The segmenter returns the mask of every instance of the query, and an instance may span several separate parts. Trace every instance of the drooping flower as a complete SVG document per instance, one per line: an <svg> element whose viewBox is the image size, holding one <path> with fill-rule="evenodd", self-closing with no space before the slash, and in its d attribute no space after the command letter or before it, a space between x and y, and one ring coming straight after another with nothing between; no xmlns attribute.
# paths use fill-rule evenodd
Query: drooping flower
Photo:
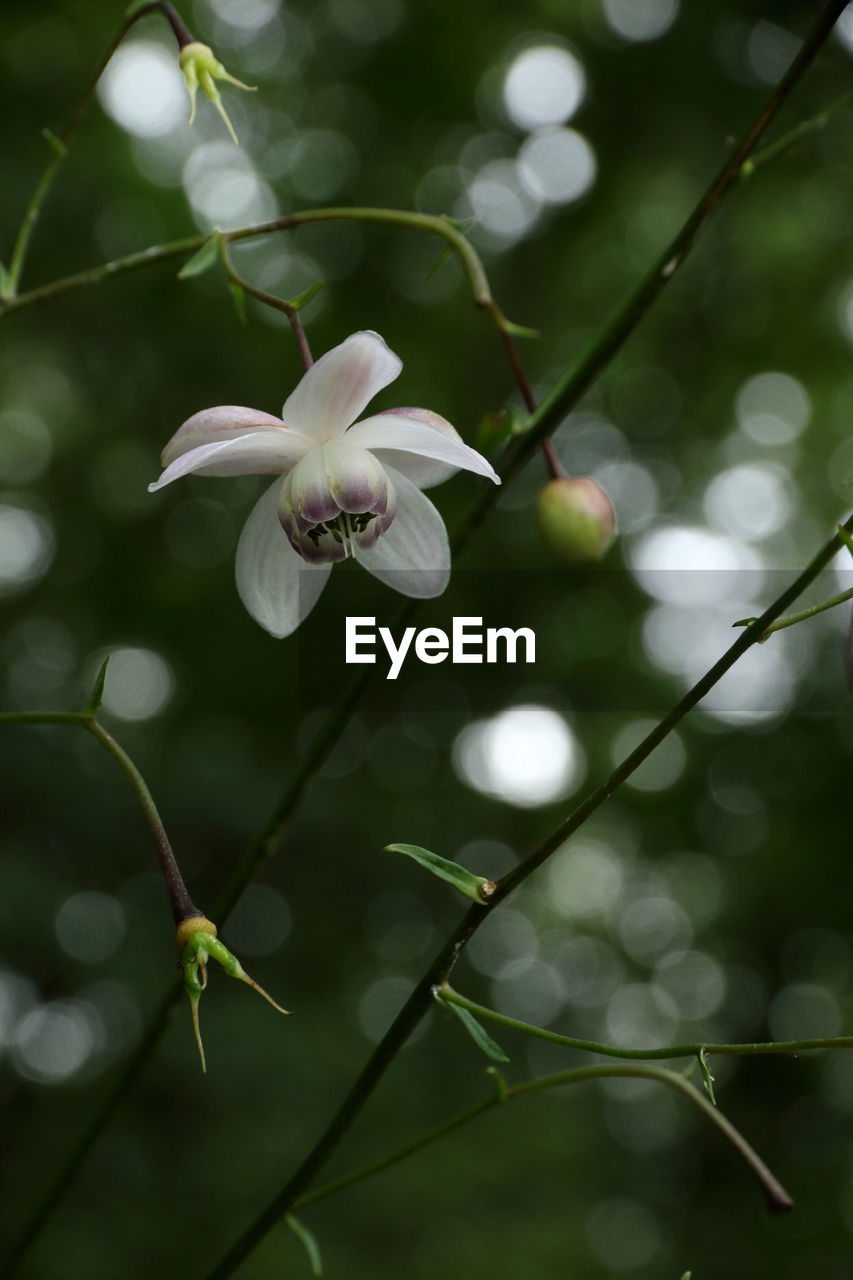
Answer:
<svg viewBox="0 0 853 1280"><path fill-rule="evenodd" d="M277 476L248 517L236 551L237 588L248 611L270 633L281 638L293 632L317 602L334 562L352 557L377 578L407 596L426 598L441 595L449 580L450 552L442 517L421 491L446 479L460 468L500 481L487 460L464 443L450 423L429 409L396 408L356 421L370 400L398 376L403 364L377 333L367 331L353 334L314 363L285 402L281 418L242 406L221 406L200 411L183 423L162 452L164 469L152 492L189 473L219 476L256 474Z"/></svg>

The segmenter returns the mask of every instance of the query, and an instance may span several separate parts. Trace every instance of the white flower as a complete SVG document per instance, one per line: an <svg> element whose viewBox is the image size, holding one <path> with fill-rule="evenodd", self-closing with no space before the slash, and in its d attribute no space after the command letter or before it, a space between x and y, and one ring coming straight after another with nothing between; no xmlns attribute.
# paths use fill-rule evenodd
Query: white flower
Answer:
<svg viewBox="0 0 853 1280"><path fill-rule="evenodd" d="M271 473L277 477L249 515L238 545L236 560L237 590L250 613L266 630L281 638L293 632L316 603L334 562L352 556L378 579L406 595L425 598L442 594L449 579L450 553L444 524L434 505L420 492L464 468L500 482L489 462L465 444L449 422L427 409L401 408L355 421L370 400L398 376L403 364L377 333L360 331L318 359L285 402L281 419L243 406L220 406L199 412L183 423L162 452L163 473L150 492L190 473L218 476Z"/></svg>

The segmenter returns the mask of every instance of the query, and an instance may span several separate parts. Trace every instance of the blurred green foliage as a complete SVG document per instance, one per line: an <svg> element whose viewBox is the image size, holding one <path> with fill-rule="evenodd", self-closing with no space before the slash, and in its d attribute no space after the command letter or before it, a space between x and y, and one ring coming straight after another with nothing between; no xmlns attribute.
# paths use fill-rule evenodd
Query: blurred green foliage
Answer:
<svg viewBox="0 0 853 1280"><path fill-rule="evenodd" d="M307 793L283 849L223 934L260 982L296 1013L288 1023L215 974L202 1011L210 1075L201 1079L184 1007L19 1274L30 1279L202 1274L301 1159L459 912L451 892L408 862L379 853L391 841L415 842L487 876L500 875L567 813L567 794L525 806L466 783L464 742L477 757L477 725L518 704L559 712L594 783L672 703L710 640L709 666L746 603L768 602L844 514L853 462L852 136L847 112L741 184L637 334L555 438L566 467L611 489L624 534L603 567L567 569L540 546L532 508L546 470L534 459L466 551L446 596L421 608L418 624L447 627L453 614L537 630L536 667L417 668L388 683L380 669L340 746ZM148 55L92 109L41 215L23 289L168 239L327 203L389 205L478 218L471 232L505 313L542 331L521 353L540 393L662 249L769 92L815 11L803 2L690 4L645 3L665 26L654 40L619 36L620 2L415 4L410 0L199 0L185 20L257 94L228 94L240 151L204 100L190 133L167 31L148 17L124 47ZM278 410L301 371L284 319L250 302L243 328L216 273L178 283L176 260L5 317L0 364L0 544L3 706L12 709L82 706L105 651L119 650L107 684L106 721L141 768L157 799L196 902L209 910L349 676L342 659L345 615L395 616L397 598L357 569L343 568L298 636L274 642L244 612L233 587L233 544L259 486L194 478L149 497L161 447L187 415L220 402ZM696 712L643 787L630 787L487 924L453 976L466 995L567 1033L640 1041L821 1035L850 1027L849 780L853 733L842 657L845 619L832 613L769 641L728 703ZM846 1056L712 1062L720 1101L799 1202L790 1219L767 1219L756 1191L717 1136L657 1089L585 1085L497 1110L394 1171L304 1213L330 1276L554 1276L768 1275L833 1280L849 1273L852 1079ZM172 927L145 827L116 765L74 729L2 728L3 875L0 1097L4 1110L3 1238L10 1240L112 1082L172 975ZM405 362L381 404L423 404L449 417L470 441L483 417L518 401L497 337L451 261L429 276L438 245L411 233L333 223L238 246L234 261L252 282L289 297L325 279L304 318L316 354L360 328L377 329ZM4 260L48 151L38 131L62 126L123 9L89 0L8 0L3 9ZM452 1114L490 1089L482 1058L449 1013L437 1009L389 1074L328 1171L341 1174ZM501 89L517 56L541 45L569 49L584 71L585 93L569 123L595 152L596 179L577 201L544 205L515 161L534 133L509 119ZM845 92L852 54L834 38L776 125L777 135ZM283 1225L239 1271L248 1280L309 1273L299 1242ZM501 1035L513 1076L575 1065L567 1052ZM158 92L180 109L165 133L144 137L113 117L133 98L139 121ZM435 493L452 529L483 483L465 474ZM655 584L631 571L658 545L679 567ZM688 602L706 553L721 585L709 603ZM512 748L498 780L531 773Z"/></svg>

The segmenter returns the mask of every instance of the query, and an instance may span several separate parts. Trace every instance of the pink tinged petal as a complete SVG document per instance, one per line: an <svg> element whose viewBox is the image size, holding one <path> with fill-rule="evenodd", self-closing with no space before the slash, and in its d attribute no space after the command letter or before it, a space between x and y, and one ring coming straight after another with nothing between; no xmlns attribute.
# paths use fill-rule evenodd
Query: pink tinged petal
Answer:
<svg viewBox="0 0 853 1280"><path fill-rule="evenodd" d="M216 443L260 429L272 427L283 429L285 425L282 421L269 414L243 406L217 406L197 413L184 422L166 445L161 456L162 465L166 467L179 456L202 445Z"/></svg>
<svg viewBox="0 0 853 1280"><path fill-rule="evenodd" d="M477 452L462 442L458 435L454 437L432 425L395 413L385 413L357 422L347 433L347 441L369 450L392 450L447 463L456 468L468 470L486 477L499 484L500 480L489 462Z"/></svg>
<svg viewBox="0 0 853 1280"><path fill-rule="evenodd" d="M301 527L310 527L334 518L340 509L330 489L326 468L323 448L315 445L306 453L293 470L281 495L281 519L292 512Z"/></svg>
<svg viewBox="0 0 853 1280"><path fill-rule="evenodd" d="M354 536L354 542L358 547L367 550L375 546L378 538L387 532L396 516L397 506L396 492L390 479L386 477L388 486L386 506L385 511L375 515ZM355 545L352 550L355 554Z"/></svg>
<svg viewBox="0 0 853 1280"><path fill-rule="evenodd" d="M236 578L238 591L245 606L254 619L272 635L281 638L291 634L310 612L322 592L331 569L330 565L309 565L291 547L279 524L277 513L281 481L277 480L264 494L252 510L240 537L236 557Z"/></svg>
<svg viewBox="0 0 853 1280"><path fill-rule="evenodd" d="M386 511L388 497L388 479L382 464L370 453L342 439L325 445L322 449L330 490L340 510L352 514Z"/></svg>
<svg viewBox="0 0 853 1280"><path fill-rule="evenodd" d="M429 488L445 481L458 471L457 465L394 449L374 449L375 454L382 462L401 472L421 489ZM380 420L389 414L424 423L453 440L464 443L455 428L442 416L427 409L407 407L385 411L375 416Z"/></svg>
<svg viewBox="0 0 853 1280"><path fill-rule="evenodd" d="M450 551L444 524L437 510L412 482L400 473L389 469L389 474L397 494L397 511L392 525L378 540L371 550L356 544L354 551L355 557L364 568L385 584L402 593L417 598L429 598L442 594L448 584L450 572Z"/></svg>
<svg viewBox="0 0 853 1280"><path fill-rule="evenodd" d="M372 398L399 375L403 364L379 335L370 331L355 333L320 358L306 373L294 391L285 402L282 417L288 425L321 443L339 437L359 415Z"/></svg>
<svg viewBox="0 0 853 1280"><path fill-rule="evenodd" d="M178 456L163 472L157 481L148 486L150 492L154 492L175 480L190 473L218 476L282 474L290 470L311 446L306 439L294 432L263 430L247 433L221 442L202 445Z"/></svg>

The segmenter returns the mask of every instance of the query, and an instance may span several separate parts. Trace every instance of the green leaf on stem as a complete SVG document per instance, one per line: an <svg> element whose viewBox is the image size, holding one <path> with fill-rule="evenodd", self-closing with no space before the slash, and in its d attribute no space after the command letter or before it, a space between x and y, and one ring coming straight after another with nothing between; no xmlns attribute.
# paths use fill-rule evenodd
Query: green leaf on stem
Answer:
<svg viewBox="0 0 853 1280"><path fill-rule="evenodd" d="M246 324L246 319L245 294L243 288L238 284L233 281L229 280L228 286L240 324Z"/></svg>
<svg viewBox="0 0 853 1280"><path fill-rule="evenodd" d="M42 136L54 152L61 157L65 155L67 151L67 145L54 133L50 129L46 128L42 130Z"/></svg>
<svg viewBox="0 0 853 1280"><path fill-rule="evenodd" d="M698 1061L704 1084L709 1099L714 1106L717 1106L714 1088L714 1078L711 1073L704 1048L698 1053Z"/></svg>
<svg viewBox="0 0 853 1280"><path fill-rule="evenodd" d="M449 243L445 243L439 251L435 258L425 273L425 278L430 279L438 272L448 259L454 255L455 251L453 246Z"/></svg>
<svg viewBox="0 0 853 1280"><path fill-rule="evenodd" d="M321 1254L317 1241L313 1233L292 1214L288 1214L285 1219L286 1224L302 1243L308 1257L312 1273L315 1277L319 1277L323 1274Z"/></svg>
<svg viewBox="0 0 853 1280"><path fill-rule="evenodd" d="M687 1270L682 1276L680 1280L692 1280L692 1271Z"/></svg>
<svg viewBox="0 0 853 1280"><path fill-rule="evenodd" d="M100 667L89 699L84 709L84 714L94 717L100 709L103 701L103 696L105 683L110 657L108 656L102 663Z"/></svg>
<svg viewBox="0 0 853 1280"><path fill-rule="evenodd" d="M201 247L184 265L179 272L177 278L183 280L195 277L211 269L220 261L221 253L221 242L218 231L207 239Z"/></svg>
<svg viewBox="0 0 853 1280"><path fill-rule="evenodd" d="M307 289L298 295L292 298L287 300L287 305L297 311L307 305L319 292L325 285L325 281L320 280L316 282Z"/></svg>
<svg viewBox="0 0 853 1280"><path fill-rule="evenodd" d="M476 223L476 219L472 217L461 219L457 219L445 214L442 220L462 234L465 234Z"/></svg>
<svg viewBox="0 0 853 1280"><path fill-rule="evenodd" d="M0 297L5 298L10 296L10 275L8 270L4 264L0 263Z"/></svg>
<svg viewBox="0 0 853 1280"><path fill-rule="evenodd" d="M478 1048L493 1061L504 1062L510 1062L509 1057L497 1043L489 1036L485 1030L469 1011L445 999L440 995L436 993L435 998L437 1002L450 1009L459 1019ZM498 1086L500 1090L502 1076Z"/></svg>
<svg viewBox="0 0 853 1280"><path fill-rule="evenodd" d="M411 858L436 876L448 882L462 894L481 905L489 899L494 890L494 882L482 877L475 875L458 864L420 847L407 844L392 844L385 847L384 851L401 853Z"/></svg>

